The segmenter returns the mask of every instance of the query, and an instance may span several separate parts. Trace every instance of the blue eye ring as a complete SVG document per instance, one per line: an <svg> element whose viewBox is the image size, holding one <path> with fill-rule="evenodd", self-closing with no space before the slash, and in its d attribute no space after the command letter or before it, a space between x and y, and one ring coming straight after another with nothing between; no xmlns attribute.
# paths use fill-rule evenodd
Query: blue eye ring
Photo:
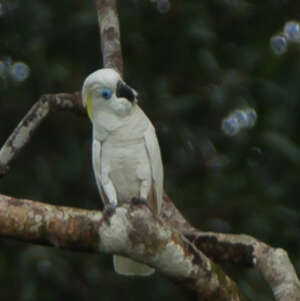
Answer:
<svg viewBox="0 0 300 301"><path fill-rule="evenodd" d="M107 100L111 98L112 94L112 91L108 88L103 88L101 91L101 96L102 94L103 98L107 99Z"/></svg>

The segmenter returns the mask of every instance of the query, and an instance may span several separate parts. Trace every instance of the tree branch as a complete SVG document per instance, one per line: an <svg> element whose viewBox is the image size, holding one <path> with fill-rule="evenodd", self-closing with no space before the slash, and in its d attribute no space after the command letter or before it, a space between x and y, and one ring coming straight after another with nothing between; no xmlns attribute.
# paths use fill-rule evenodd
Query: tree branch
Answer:
<svg viewBox="0 0 300 301"><path fill-rule="evenodd" d="M197 249L201 251L213 261L221 263L230 263L237 264L241 266L252 267L256 267L263 275L272 290L276 301L300 301L300 281L286 251L280 248L274 248L248 235L240 235L206 232L202 232L196 229L186 221L170 199L165 195L163 204L162 217L167 224L174 229L181 231L184 235Z"/></svg>
<svg viewBox="0 0 300 301"><path fill-rule="evenodd" d="M123 74L123 63L121 46L120 37L120 33L119 18L118 16L116 0L96 0L96 5L98 18L99 30L101 38L101 48L103 60L103 64L105 68L112 68L116 70L121 74Z"/></svg>
<svg viewBox="0 0 300 301"><path fill-rule="evenodd" d="M39 125L47 116L50 112L54 112L58 110L71 110L81 114L85 114L85 111L82 106L82 102L80 92L75 92L72 94L63 93L59 94L45 95L41 96L39 100L30 110L21 121L0 150L0 177L5 175L9 170L12 162L27 143ZM104 67L109 68L115 68L121 75L123 72L123 63L120 39L120 29L116 3L116 0L95 0L96 4L101 42L101 47Z"/></svg>
<svg viewBox="0 0 300 301"><path fill-rule="evenodd" d="M274 296L277 301L292 300L300 300L300 283L298 277L286 251L280 248L273 248L262 242L248 235L238 235L207 232L201 232L194 229L194 233L190 232L185 234L188 239L201 251L214 261L221 262L229 262L240 265L256 267L263 275L265 279L272 289Z"/></svg>
<svg viewBox="0 0 300 301"><path fill-rule="evenodd" d="M104 215L100 212L49 205L37 202L9 197L0 194L0 236L15 238L29 242L43 244L68 249L124 255L154 267L161 273L185 288L194 292L199 300L249 300L239 292L237 286L217 265L213 263L178 232L173 230L162 220L154 216L147 206L127 204L117 208L110 216Z"/></svg>
<svg viewBox="0 0 300 301"><path fill-rule="evenodd" d="M0 176L4 176L10 169L10 165L19 153L29 141L35 131L43 120L47 117L50 112L55 112L59 110L70 110L78 114L85 114L85 111L82 106L80 94L76 92L72 94L60 93L62 94L50 94L41 96L38 102L36 102L20 122L1 148L0 153Z"/></svg>
<svg viewBox="0 0 300 301"><path fill-rule="evenodd" d="M258 267L271 287L277 301L290 300L300 300L300 287L298 278L286 252L281 249L275 249L249 236L199 232L190 225L176 208L171 200L165 195L160 220L155 219L148 210L139 208L119 207L110 219L110 223L104 220L101 212L52 206L26 200L20 200L0 194L0 235L36 243L77 250L123 254L153 266L166 276L195 291L201 300L219 300L222 296L224 300L245 300L240 294L234 283L211 261L204 254L216 262L230 262L242 265ZM4 144L0 151L0 174L5 175L16 156L29 141L34 132L49 113L59 110L70 110L77 113L84 114L79 91L72 94L55 94L42 96L26 115ZM96 0L101 37L101 44L104 66L114 68L122 74L123 66L120 39L120 32L115 0Z"/></svg>

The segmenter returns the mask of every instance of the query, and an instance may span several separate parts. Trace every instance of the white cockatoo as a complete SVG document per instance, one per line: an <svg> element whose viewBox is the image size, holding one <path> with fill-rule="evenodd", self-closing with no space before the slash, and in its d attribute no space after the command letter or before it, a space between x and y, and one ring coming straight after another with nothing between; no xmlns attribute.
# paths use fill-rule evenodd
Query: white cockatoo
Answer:
<svg viewBox="0 0 300 301"><path fill-rule="evenodd" d="M89 75L84 82L82 90L82 98L93 126L92 158L95 177L100 194L105 206L115 206L129 201L134 198L141 199L147 202L155 215L159 215L163 197L163 169L159 145L153 125L137 104L137 92L126 85L119 74L112 69L106 68L97 71ZM154 269L144 264L136 262L128 258L114 255L114 271L124 275L149 275L153 273Z"/></svg>

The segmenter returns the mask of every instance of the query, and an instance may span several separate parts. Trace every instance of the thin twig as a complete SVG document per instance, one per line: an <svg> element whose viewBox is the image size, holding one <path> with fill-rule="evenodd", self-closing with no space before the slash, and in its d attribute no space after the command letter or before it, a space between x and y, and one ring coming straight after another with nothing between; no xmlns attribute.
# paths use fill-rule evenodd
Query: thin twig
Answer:
<svg viewBox="0 0 300 301"><path fill-rule="evenodd" d="M11 164L19 153L29 141L35 131L43 120L47 117L50 112L54 112L60 110L70 110L76 113L85 114L82 106L80 94L78 93L70 94L63 93L59 94L50 94L41 96L38 102L35 103L5 142L0 151L0 176L4 176L9 170Z"/></svg>

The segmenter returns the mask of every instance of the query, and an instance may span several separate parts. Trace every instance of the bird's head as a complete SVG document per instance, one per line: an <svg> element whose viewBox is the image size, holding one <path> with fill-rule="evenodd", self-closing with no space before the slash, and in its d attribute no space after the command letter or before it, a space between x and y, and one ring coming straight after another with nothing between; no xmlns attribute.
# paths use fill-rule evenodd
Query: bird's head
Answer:
<svg viewBox="0 0 300 301"><path fill-rule="evenodd" d="M92 121L95 113L100 110L100 111L121 116L127 116L137 102L137 95L136 91L125 84L118 72L112 69L105 68L96 71L88 76L84 82L82 92L83 105L87 110L89 117Z"/></svg>

